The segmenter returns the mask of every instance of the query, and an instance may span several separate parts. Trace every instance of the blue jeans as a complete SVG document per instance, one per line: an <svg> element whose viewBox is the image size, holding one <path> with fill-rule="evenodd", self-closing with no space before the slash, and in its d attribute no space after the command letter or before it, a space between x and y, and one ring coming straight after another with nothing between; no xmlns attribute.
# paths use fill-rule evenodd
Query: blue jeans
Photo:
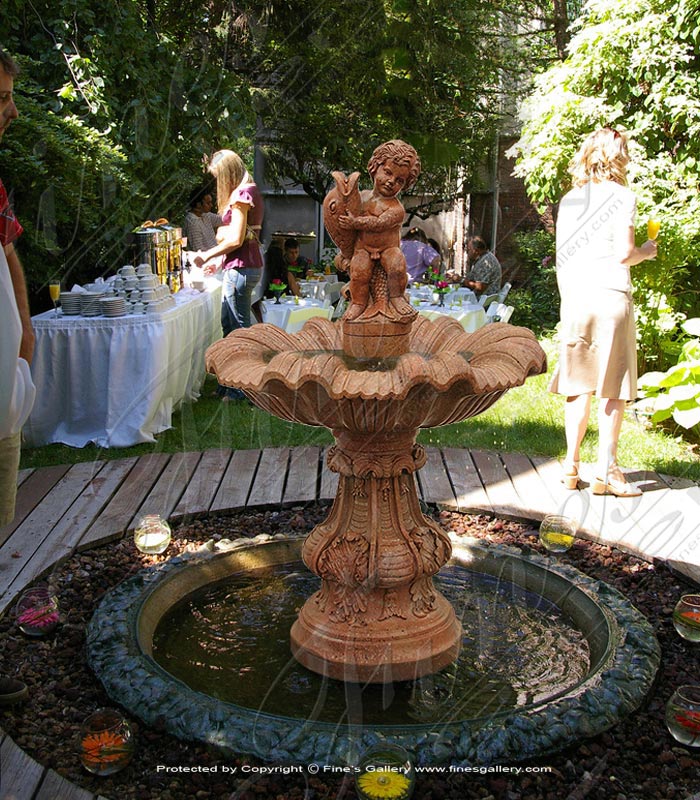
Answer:
<svg viewBox="0 0 700 800"><path fill-rule="evenodd" d="M254 289L260 280L262 270L258 268L244 268L242 269L229 269L224 272L222 291L221 323L224 337L234 330L251 326L251 297ZM218 394L233 399L244 399L245 396L241 390L219 385Z"/></svg>
<svg viewBox="0 0 700 800"><path fill-rule="evenodd" d="M229 269L224 272L222 291L222 299L221 322L224 336L237 329L251 327L251 297L254 289L260 280L262 270L258 268L244 268L240 269Z"/></svg>

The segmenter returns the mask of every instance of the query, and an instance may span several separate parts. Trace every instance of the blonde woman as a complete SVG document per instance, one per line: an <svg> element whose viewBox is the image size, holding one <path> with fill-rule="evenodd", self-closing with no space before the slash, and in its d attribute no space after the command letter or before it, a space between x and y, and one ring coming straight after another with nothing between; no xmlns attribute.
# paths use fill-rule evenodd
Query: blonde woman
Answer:
<svg viewBox="0 0 700 800"><path fill-rule="evenodd" d="M221 267L224 275L221 319L224 337L233 330L251 325L251 294L261 278L263 262L260 250L259 235L263 221L264 205L260 191L249 175L241 159L234 151L220 150L213 155L208 170L215 176L217 184L218 211L222 218L222 226L217 229L217 245L196 255L193 262L199 267L218 257L222 257ZM210 264L204 271L214 271Z"/></svg>
<svg viewBox="0 0 700 800"><path fill-rule="evenodd" d="M564 464L563 482L568 489L579 488L580 445L587 428L593 393L599 398L599 441L597 466L591 488L593 493L629 497L641 494L639 488L628 482L617 463L618 442L626 401L636 398L637 370L634 313L630 267L657 256L657 245L653 240L636 247L634 238L636 205L635 195L625 186L629 157L625 134L605 127L587 137L569 166L573 187L560 201L556 230L557 250L557 277L561 301L561 347L559 364L550 388L554 392L566 396L565 421L567 452Z"/></svg>

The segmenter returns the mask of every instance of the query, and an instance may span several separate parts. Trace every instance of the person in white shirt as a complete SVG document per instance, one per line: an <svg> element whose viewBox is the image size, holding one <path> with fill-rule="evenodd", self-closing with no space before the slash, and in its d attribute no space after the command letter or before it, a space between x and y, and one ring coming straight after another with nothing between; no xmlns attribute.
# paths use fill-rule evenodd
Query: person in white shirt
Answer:
<svg viewBox="0 0 700 800"><path fill-rule="evenodd" d="M35 392L29 368L34 348L34 335L31 324L24 273L13 244L23 231L13 212L4 187L0 179L0 525L10 523L14 517L17 475L20 451L20 431L32 408ZM18 72L17 64L0 49L0 140L18 114L13 97L14 79Z"/></svg>
<svg viewBox="0 0 700 800"><path fill-rule="evenodd" d="M627 165L629 161L627 140L624 134L605 127L587 137L569 166L573 187L560 201L556 230L557 281L561 298L560 359L550 390L566 396L565 427L567 450L562 481L569 490L579 488L579 448L587 427L593 393L599 398L599 440L597 469L591 487L593 493L629 497L642 494L637 487L627 482L617 462L617 449L626 401L636 398L637 378L636 343L630 267L657 256L656 242L648 240L639 247L635 243L636 196L626 187Z"/></svg>
<svg viewBox="0 0 700 800"><path fill-rule="evenodd" d="M191 251L202 251L210 249L216 246L216 231L222 224L221 216L212 212L213 202L211 191L206 187L197 187L191 192L189 200L189 209L185 218L184 229L187 240L187 249Z"/></svg>

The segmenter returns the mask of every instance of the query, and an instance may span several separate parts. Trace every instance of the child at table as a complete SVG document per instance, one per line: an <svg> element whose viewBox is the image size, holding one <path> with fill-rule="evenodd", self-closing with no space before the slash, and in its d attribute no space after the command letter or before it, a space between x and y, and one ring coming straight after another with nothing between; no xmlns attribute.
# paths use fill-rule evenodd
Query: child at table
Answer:
<svg viewBox="0 0 700 800"><path fill-rule="evenodd" d="M372 191L362 191L360 211L357 216L349 212L339 217L338 224L341 228L358 231L350 264L350 276L349 291L351 303L344 317L347 322L356 319L366 310L370 300L370 283L375 263L379 262L386 273L388 297L373 297L375 309L385 312L392 310L401 317L415 313L404 297L407 280L405 260L400 248L400 230L404 216L404 208L396 197L402 190L412 187L420 173L420 160L414 148L401 140L393 140L376 147L368 164L368 171L374 182Z"/></svg>

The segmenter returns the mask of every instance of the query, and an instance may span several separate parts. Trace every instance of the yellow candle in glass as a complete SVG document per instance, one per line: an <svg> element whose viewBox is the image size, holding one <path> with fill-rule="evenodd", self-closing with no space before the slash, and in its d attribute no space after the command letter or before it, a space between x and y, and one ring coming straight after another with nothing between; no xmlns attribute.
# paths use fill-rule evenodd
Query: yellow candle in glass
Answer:
<svg viewBox="0 0 700 800"><path fill-rule="evenodd" d="M655 240L659 234L660 228L660 221L656 219L649 219L647 225L647 232L649 240Z"/></svg>

